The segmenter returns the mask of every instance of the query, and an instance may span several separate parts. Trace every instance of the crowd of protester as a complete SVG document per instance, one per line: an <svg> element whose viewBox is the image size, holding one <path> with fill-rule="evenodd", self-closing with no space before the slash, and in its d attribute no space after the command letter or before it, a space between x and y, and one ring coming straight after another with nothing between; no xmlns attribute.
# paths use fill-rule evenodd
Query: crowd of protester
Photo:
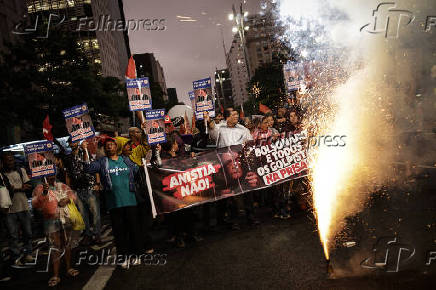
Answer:
<svg viewBox="0 0 436 290"><path fill-rule="evenodd" d="M1 219L7 226L10 256L8 264L1 260L0 279L7 279L8 265L19 266L34 260L32 253L32 216L27 198L32 198L33 216L42 213L44 232L48 246L63 250L52 256L52 268L49 286L60 284L60 262L65 261L66 276L76 277L80 272L73 267L71 249L78 245L75 238L80 237L80 246L102 245L102 221L104 216L109 216L117 254L126 257L119 265L123 270L139 262L127 259L130 254L154 253L151 231L153 224L159 223L167 226L168 232L167 242L182 248L189 242L199 242L203 240L199 232L215 231L218 227L240 230L239 222L245 220L250 225L260 224L255 208L270 207L274 218L289 219L294 208L306 209L307 205L302 194L307 191L304 179L298 179L269 188L170 213L153 221L150 202L145 180L145 172L141 165L143 159L149 160L153 166L159 166L162 160L185 156L190 157L201 151L210 150L215 144L217 148L242 144L250 140L260 145L268 144L281 136L301 132L301 109L291 98L286 103L275 111L266 112L256 118L243 117L235 108L226 108L212 119L206 112L203 120L197 120L192 128L191 144L186 144L186 139L182 138L187 126L175 126L174 122L165 121L167 141L161 145L148 146L141 125L129 129L128 136L105 136L96 141L68 142L71 152L59 144L60 151L56 155L57 175L45 178L37 185L29 179L25 169L18 166L12 152L1 152L0 185L9 191L12 203L10 207L1 209ZM83 218L84 228L81 235L73 235L74 229L68 210L72 205L76 206ZM182 132L175 127L182 127Z"/></svg>

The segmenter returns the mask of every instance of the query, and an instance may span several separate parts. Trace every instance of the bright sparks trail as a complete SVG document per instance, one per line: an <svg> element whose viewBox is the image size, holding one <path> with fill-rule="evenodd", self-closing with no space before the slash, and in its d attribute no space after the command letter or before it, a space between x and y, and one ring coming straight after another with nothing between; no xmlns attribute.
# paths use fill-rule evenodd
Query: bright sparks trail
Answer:
<svg viewBox="0 0 436 290"><path fill-rule="evenodd" d="M357 130L355 122L357 120L356 112L352 109L357 107L356 101L357 93L354 98L349 92L355 90L350 83L348 83L337 90L335 96L338 106L334 119L329 121L331 128L322 128L333 135L346 135L346 145L343 147L335 147L321 146L317 148L312 161L312 186L314 206L316 213L319 235L322 242L325 256L329 260L329 251L328 246L333 238L332 225L336 208L340 203L340 198L346 190L352 176L353 171L359 159L358 150L351 140L355 139Z"/></svg>
<svg viewBox="0 0 436 290"><path fill-rule="evenodd" d="M369 181L362 178L367 171L368 149L372 149L367 140L368 132L372 133L374 129L372 121L368 121L368 104L374 96L367 96L367 89L371 81L368 78L369 72L364 69L351 69L351 62L346 63L349 55L356 52L357 42L358 26L348 24L349 18L359 24L361 20L354 17L345 17L334 8L336 1L307 0L303 2L295 0L282 0L280 4L280 18L286 24L288 33L284 39L288 40L290 46L300 57L298 62L317 64L322 72L313 77L313 99L307 101L305 105L310 109L306 117L305 128L316 136L329 135L346 136L346 145L342 147L321 145L310 150L312 172L311 181L314 207L320 239L322 243L325 256L329 261L330 256L329 249L345 216L358 206L359 200L352 195L359 195L362 180ZM348 5L353 9L354 5Z"/></svg>
<svg viewBox="0 0 436 290"><path fill-rule="evenodd" d="M374 21L373 12L381 2L377 0L340 1L336 0L270 0L278 3L279 15L287 33L282 38L295 53L298 65L309 66L309 95L301 97L302 104L306 112L303 119L304 126L313 137L346 135L346 146L328 146L323 142L318 146L309 148L313 200L318 229L325 256L329 260L337 238L346 236L347 224L346 217L353 216L362 210L371 194L402 179L391 162L413 158L433 162L434 158L428 155L421 158L414 150L406 150L397 135L422 127L421 122L434 119L434 87L434 62L429 61L434 53L434 33L419 32L419 25L401 27L401 37L389 39L381 35L377 36L360 30L363 24ZM422 18L436 11L435 0L405 0L395 4L401 9L412 11ZM377 19L387 19L389 10L377 14ZM419 155L427 153L419 151Z"/></svg>

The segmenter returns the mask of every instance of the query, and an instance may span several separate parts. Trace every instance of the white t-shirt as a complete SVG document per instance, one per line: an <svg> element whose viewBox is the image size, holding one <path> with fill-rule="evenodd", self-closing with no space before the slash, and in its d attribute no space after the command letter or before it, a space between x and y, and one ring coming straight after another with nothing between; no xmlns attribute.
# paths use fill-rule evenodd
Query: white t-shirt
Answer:
<svg viewBox="0 0 436 290"><path fill-rule="evenodd" d="M24 192L15 192L12 199L12 204L9 210L9 213L16 213L29 210L28 200ZM15 170L10 172L5 172L4 175L8 178L9 182L15 189L20 188L24 185L23 184L29 181L29 179L26 172L23 168L18 169L21 170L22 174L22 180L18 171Z"/></svg>
<svg viewBox="0 0 436 290"><path fill-rule="evenodd" d="M235 127L228 127L226 123L225 125L219 126L218 128L216 127L210 132L212 136L214 136L216 140L217 148L221 148L229 146L236 145L244 144L246 141L253 140L252 136L247 128L239 124L236 124Z"/></svg>

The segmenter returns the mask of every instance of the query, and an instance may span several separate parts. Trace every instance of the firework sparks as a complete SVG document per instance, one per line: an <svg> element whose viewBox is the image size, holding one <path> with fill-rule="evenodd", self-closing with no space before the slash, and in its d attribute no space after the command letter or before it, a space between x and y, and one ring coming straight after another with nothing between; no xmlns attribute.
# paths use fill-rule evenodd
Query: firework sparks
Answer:
<svg viewBox="0 0 436 290"><path fill-rule="evenodd" d="M361 21L336 8L333 2L315 0L305 1L306 8L302 11L293 9L300 6L297 0L282 0L280 6L280 15L282 20L288 27L286 38L290 40L290 47L301 56L300 61L310 65L312 72L312 87L309 94L302 99L307 112L304 126L313 136L332 135L345 135L347 140L345 147L319 146L310 149L309 155L311 160L312 174L311 178L313 201L319 234L326 259L330 260L329 248L333 245L333 241L346 216L360 210L367 195L374 187L375 176L380 175L384 164L374 153L381 149L390 150L382 136L388 136L389 127L383 117L386 104L376 103L376 98L381 94L384 83L380 72L383 65L381 56L372 55L368 62L370 51L366 51L366 55L356 58L356 54L362 50L362 43L354 43L357 34L350 33L347 29L354 28ZM343 23L352 18L357 23ZM346 39L337 35L348 35ZM374 131L380 133L376 137Z"/></svg>

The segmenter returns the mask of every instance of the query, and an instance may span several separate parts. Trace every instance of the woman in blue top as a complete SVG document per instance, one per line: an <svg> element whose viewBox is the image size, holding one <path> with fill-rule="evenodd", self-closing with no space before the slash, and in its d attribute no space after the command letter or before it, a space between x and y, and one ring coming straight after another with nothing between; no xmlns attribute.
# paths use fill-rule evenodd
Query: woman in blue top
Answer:
<svg viewBox="0 0 436 290"><path fill-rule="evenodd" d="M122 260L121 268L128 269L131 262L128 258L129 256L137 253L141 243L140 239L137 207L137 201L135 195L135 186L134 177L138 170L138 166L127 157L117 155L117 145L115 139L111 138L107 138L104 142L104 147L106 156L90 163L85 170L89 173L99 173L101 177L101 181L105 191L106 205L111 217L112 229L117 250L117 264ZM135 259L134 264L139 263Z"/></svg>

